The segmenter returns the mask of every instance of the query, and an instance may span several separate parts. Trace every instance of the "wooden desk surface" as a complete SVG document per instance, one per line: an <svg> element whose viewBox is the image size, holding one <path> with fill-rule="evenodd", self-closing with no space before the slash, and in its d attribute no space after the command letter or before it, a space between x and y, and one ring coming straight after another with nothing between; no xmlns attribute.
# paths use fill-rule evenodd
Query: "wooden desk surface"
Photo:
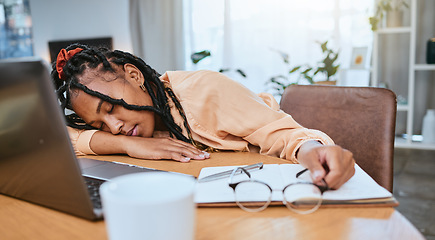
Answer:
<svg viewBox="0 0 435 240"><path fill-rule="evenodd" d="M321 208L310 215L299 215L290 211L284 206L268 207L265 211L257 213L249 213L237 208L197 208L197 214L196 239L336 239L424 239L415 227L395 209L390 207L374 208ZM90 239L94 240L107 239L104 221L92 222L39 206L2 195L0 195L0 239L57 239ZM240 165L258 162L268 163L288 163L284 160L250 153L213 153L210 159L202 161L193 161L189 163L180 163L172 161L159 161L139 160L123 156L92 156L91 158L103 160L124 162L142 166L180 172L197 176L202 167L213 166Z"/></svg>

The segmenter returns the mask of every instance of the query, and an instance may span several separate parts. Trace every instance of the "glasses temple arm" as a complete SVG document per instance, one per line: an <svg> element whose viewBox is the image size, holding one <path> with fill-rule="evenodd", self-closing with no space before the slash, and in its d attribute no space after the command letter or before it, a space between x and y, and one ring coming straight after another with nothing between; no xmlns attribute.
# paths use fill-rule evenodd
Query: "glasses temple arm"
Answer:
<svg viewBox="0 0 435 240"><path fill-rule="evenodd" d="M307 171L308 171L308 168L305 168L305 169L301 171L296 174L296 178L297 178L301 175Z"/></svg>

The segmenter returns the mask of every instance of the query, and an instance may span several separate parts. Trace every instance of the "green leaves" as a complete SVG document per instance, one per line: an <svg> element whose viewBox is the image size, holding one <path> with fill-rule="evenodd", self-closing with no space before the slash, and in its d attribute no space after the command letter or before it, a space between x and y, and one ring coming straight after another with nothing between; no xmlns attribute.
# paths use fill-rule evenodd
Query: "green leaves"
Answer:
<svg viewBox="0 0 435 240"><path fill-rule="evenodd" d="M289 71L289 74L293 73L297 71L301 68L301 66L297 66L295 67Z"/></svg>
<svg viewBox="0 0 435 240"><path fill-rule="evenodd" d="M247 76L245 72L243 70L239 69L235 69L235 73L236 72L242 76L242 77L246 78ZM228 68L223 68L218 71L221 73L232 71L232 69Z"/></svg>
<svg viewBox="0 0 435 240"><path fill-rule="evenodd" d="M197 52L191 54L191 60L193 64L196 64L205 58L210 57L211 57L211 52L208 50L205 50ZM235 71L243 77L246 78L247 76L245 72L240 69L235 69ZM218 71L221 73L232 71L232 69L228 68L222 68Z"/></svg>
<svg viewBox="0 0 435 240"><path fill-rule="evenodd" d="M280 55L285 63L289 64L289 55L286 53L281 51L277 51Z"/></svg>
<svg viewBox="0 0 435 240"><path fill-rule="evenodd" d="M322 61L321 66L317 68L314 75L315 75L320 72L326 73L325 74L327 78L326 80L329 81L331 77L335 75L337 72L340 64L334 65L338 58L339 54L338 51L336 54L331 48L330 50L327 46L328 41L323 42L325 43L320 43L321 48L323 53L326 53L326 55Z"/></svg>
<svg viewBox="0 0 435 240"><path fill-rule="evenodd" d="M270 84L272 85L272 89L276 91L275 95L280 96L284 93L284 90L291 84L285 83L288 82L288 78L286 76L282 75L276 75L278 76L271 77L268 83L267 81L265 85Z"/></svg>
<svg viewBox="0 0 435 240"><path fill-rule="evenodd" d="M320 43L323 54L324 53L327 51L328 51L327 45L328 41L323 42L325 43Z"/></svg>
<svg viewBox="0 0 435 240"><path fill-rule="evenodd" d="M298 73L296 80L292 79L293 81L290 80L290 78L284 75L279 75L271 77L267 83L266 81L266 85L272 85L272 89L276 91L275 92L274 95L281 96L286 88L291 85L294 85L299 84L300 79L306 79L310 84L314 84L313 77L316 74L313 74L314 69L311 67L307 65L303 65L299 66L296 66L290 69L288 73L289 76L293 74ZM290 65L288 58L283 58L283 61L288 65ZM276 52L280 53L279 51ZM279 54L282 56L284 55Z"/></svg>
<svg viewBox="0 0 435 240"><path fill-rule="evenodd" d="M310 67L309 67L307 69L301 72L301 74L310 84L314 84L314 82L313 77L317 74L315 73L310 76L310 72L314 69Z"/></svg>
<svg viewBox="0 0 435 240"><path fill-rule="evenodd" d="M204 50L202 51L196 52L192 54L191 53L191 57L192 63L196 64L200 61L207 57L211 56L211 55L210 51L206 50Z"/></svg>
<svg viewBox="0 0 435 240"><path fill-rule="evenodd" d="M339 64L335 64L339 56L339 52L335 52L327 47L328 41L322 42L318 42L323 54L323 58L318 63L320 64L316 67L312 67L308 65L300 65L292 67L288 72L288 76L280 75L274 76L270 78L266 85L272 85L272 89L276 91L274 94L280 96L289 85L299 84L300 80L304 79L310 83L310 84L314 84L314 78L318 73L323 73L327 81L331 80L331 77L335 75L339 68ZM272 50L277 52L281 57L284 63L288 66L290 66L289 58L288 54L281 51L272 49ZM297 77L290 78L290 76L295 76L292 74L297 74Z"/></svg>
<svg viewBox="0 0 435 240"><path fill-rule="evenodd" d="M241 76L246 78L247 76L244 71L243 71L240 69L236 69L236 73L237 71Z"/></svg>
<svg viewBox="0 0 435 240"><path fill-rule="evenodd" d="M373 31L377 31L379 22L380 21L379 18L375 17L370 17L369 20L369 22L371 26L371 30Z"/></svg>

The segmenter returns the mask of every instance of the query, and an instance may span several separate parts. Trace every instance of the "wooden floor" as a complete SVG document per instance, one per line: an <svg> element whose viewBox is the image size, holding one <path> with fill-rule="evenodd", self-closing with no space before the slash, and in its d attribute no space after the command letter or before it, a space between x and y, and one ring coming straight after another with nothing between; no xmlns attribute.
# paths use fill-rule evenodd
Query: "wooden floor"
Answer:
<svg viewBox="0 0 435 240"><path fill-rule="evenodd" d="M395 149L394 158L394 181L393 194L400 203L397 210L407 217L412 224L429 240L435 240L435 151L407 149Z"/></svg>

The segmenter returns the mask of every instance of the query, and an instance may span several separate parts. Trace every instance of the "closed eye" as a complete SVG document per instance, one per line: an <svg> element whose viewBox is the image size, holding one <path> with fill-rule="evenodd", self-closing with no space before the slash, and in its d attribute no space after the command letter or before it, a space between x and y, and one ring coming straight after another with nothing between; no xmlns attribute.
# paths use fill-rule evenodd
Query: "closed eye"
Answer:
<svg viewBox="0 0 435 240"><path fill-rule="evenodd" d="M110 104L110 109L108 109L107 114L111 114L113 111L115 106L114 104ZM98 129L99 130L103 130L103 129L105 126L104 122L103 121Z"/></svg>
<svg viewBox="0 0 435 240"><path fill-rule="evenodd" d="M105 102L102 99L98 104L96 112L98 114L100 114L102 105L104 104L105 105L104 108L105 109L107 114L111 114L114 110L115 105L107 102ZM103 128L107 126L103 123L105 122L100 122L102 123L98 126L100 127L95 127L99 130L104 131ZM92 126L94 123L95 125L95 121L92 121L88 124ZM103 103L107 103L105 104Z"/></svg>
<svg viewBox="0 0 435 240"><path fill-rule="evenodd" d="M107 113L109 113L109 114L113 112L115 105L113 104L111 104L111 107Z"/></svg>

